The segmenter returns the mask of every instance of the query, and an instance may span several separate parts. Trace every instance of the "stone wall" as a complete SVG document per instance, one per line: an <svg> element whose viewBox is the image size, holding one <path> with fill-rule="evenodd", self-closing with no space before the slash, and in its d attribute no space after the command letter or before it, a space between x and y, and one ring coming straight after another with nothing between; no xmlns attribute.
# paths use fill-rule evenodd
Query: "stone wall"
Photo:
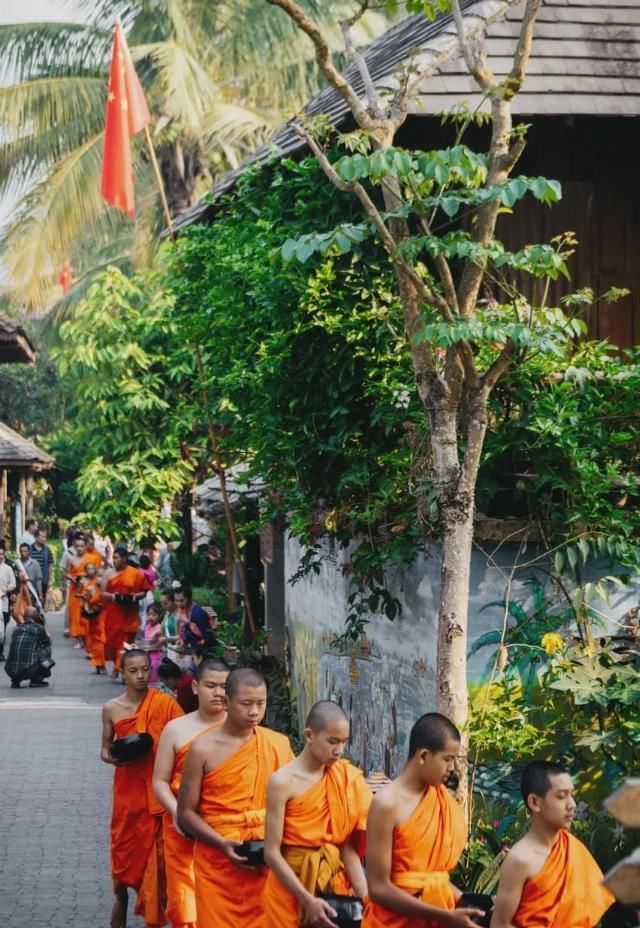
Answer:
<svg viewBox="0 0 640 928"><path fill-rule="evenodd" d="M350 585L340 571L341 551L326 545L320 575L312 575L293 585L285 584L285 616L300 723L317 699L333 699L343 706L351 721L351 741L348 752L366 771L381 770L395 776L405 758L409 730L418 716L435 708L436 618L440 568L439 549L434 545L427 559L422 554L408 571L389 571L389 587L402 603L402 616L392 622L385 617L373 615L364 640L352 646L337 646L333 639L343 631ZM475 550L472 558L469 618L469 645L490 629L502 627L504 609L501 605L510 579L511 597L526 604L528 590L525 580L546 564L538 560L540 552L531 546L526 550L517 545L488 543L484 550ZM638 588L629 588L618 593L610 607L600 602L594 604L614 620L638 603ZM284 574L286 579L296 571L303 550L293 539L284 540ZM493 650L487 647L469 659L469 679L480 679ZM521 566L514 571L515 562Z"/></svg>

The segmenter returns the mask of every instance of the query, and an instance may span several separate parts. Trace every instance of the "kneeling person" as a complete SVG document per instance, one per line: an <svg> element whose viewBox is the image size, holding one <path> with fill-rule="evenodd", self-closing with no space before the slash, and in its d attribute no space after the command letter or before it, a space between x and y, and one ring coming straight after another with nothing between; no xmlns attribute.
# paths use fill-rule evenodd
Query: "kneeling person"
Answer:
<svg viewBox="0 0 640 928"><path fill-rule="evenodd" d="M181 829L195 838L194 856L197 920L198 928L262 928L264 921L263 895L267 872L264 867L250 869L235 849L246 840L264 840L264 829L267 783L272 773L293 758L288 738L260 725L266 711L267 693L265 679L258 673L246 667L231 671L226 682L226 719L221 726L197 739L188 752L178 796L178 823Z"/></svg>
<svg viewBox="0 0 640 928"><path fill-rule="evenodd" d="M448 793L445 782L453 772L461 747L460 733L448 718L437 713L427 713L416 722L410 733L408 761L397 779L375 795L367 822L367 875L370 897L364 913L362 928L424 928L428 926L451 926L455 928L474 928L474 917L483 915L482 910L456 907L462 893L452 885L449 875L456 865L466 842L466 827L462 808Z"/></svg>
<svg viewBox="0 0 640 928"><path fill-rule="evenodd" d="M367 890L362 863L366 817L373 796L360 770L341 758L349 737L349 724L344 712L336 703L324 701L313 706L305 724L305 746L300 755L273 775L268 786L265 837L265 860L270 868L265 891L266 928L297 928L301 921L318 926L331 926L335 912L326 901L318 898L318 893L354 894L364 899Z"/></svg>
<svg viewBox="0 0 640 928"><path fill-rule="evenodd" d="M614 897L602 884L602 872L584 845L569 833L576 806L573 795L573 785L570 775L558 764L535 760L524 769L521 786L523 800L531 816L531 829L509 852L502 866L494 914L491 923L493 928L593 928L614 901Z"/></svg>

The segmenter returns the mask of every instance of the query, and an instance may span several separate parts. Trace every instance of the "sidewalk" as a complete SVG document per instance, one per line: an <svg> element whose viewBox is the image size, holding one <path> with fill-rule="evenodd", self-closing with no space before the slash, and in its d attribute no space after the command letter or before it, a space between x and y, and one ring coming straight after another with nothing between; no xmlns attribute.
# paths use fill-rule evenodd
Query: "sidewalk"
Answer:
<svg viewBox="0 0 640 928"><path fill-rule="evenodd" d="M10 681L0 663L0 774L3 792L0 807L0 921L2 928L102 928L108 926L113 896L109 868L109 833L112 769L99 760L101 730L100 707L109 698L121 692L122 684L92 674L93 668L63 635L62 614L48 615L48 624L53 637L53 657L56 662L48 689L29 689L26 682L19 691L10 689ZM144 928L144 923L131 915L127 928Z"/></svg>

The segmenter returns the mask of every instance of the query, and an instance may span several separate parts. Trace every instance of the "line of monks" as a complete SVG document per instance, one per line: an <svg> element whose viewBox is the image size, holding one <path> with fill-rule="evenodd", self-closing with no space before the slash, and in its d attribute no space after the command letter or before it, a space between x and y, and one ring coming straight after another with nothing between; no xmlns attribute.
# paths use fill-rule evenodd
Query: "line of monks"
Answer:
<svg viewBox="0 0 640 928"><path fill-rule="evenodd" d="M111 861L115 898L111 928L126 927L129 888L137 893L136 911L150 928L169 923L176 928L334 928L338 916L336 899L350 894L365 901L361 928L418 928L444 926L471 928L484 912L465 904L450 878L466 843L464 812L445 786L462 748L455 725L438 713L423 714L411 730L407 763L397 779L373 795L360 770L342 757L349 738L349 722L335 702L317 702L306 720L303 751L294 758L287 737L261 725L267 706L267 687L261 675L248 667L230 671L222 661L206 660L197 668L194 690L198 698L198 710L185 716L173 698L148 687L149 661L147 653L132 648L121 657L125 692L103 706L102 760L115 764L111 834ZM504 861L491 924L493 928L593 928L613 900L589 851L569 832L575 808L571 778L561 767L543 761L530 763L523 776L523 797L531 818L530 830L511 850ZM144 731L153 736L153 752L129 764L116 764L110 750L114 740ZM264 842L264 865L251 866L252 842Z"/></svg>
<svg viewBox="0 0 640 928"><path fill-rule="evenodd" d="M128 563L128 552L125 546L116 546L113 553L113 567L102 570L104 559L96 548L91 534L77 533L74 540L74 553L66 555L65 578L69 584L68 606L69 636L76 639L78 647L84 646L97 674L106 673L106 661L113 662L113 677L120 673L120 662L124 644L133 644L139 628L139 604L151 587L144 573Z"/></svg>

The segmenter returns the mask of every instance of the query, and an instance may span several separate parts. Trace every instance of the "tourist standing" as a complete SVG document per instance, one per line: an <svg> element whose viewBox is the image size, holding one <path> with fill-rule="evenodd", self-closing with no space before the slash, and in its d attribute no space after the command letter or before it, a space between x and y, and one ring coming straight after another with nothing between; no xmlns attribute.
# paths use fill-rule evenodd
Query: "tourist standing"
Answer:
<svg viewBox="0 0 640 928"><path fill-rule="evenodd" d="M42 578L42 602L43 610L46 610L47 593L50 584L51 572L54 562L54 557L50 547L46 543L47 537L45 529L39 527L36 532L35 540L30 549L31 556L40 566Z"/></svg>

